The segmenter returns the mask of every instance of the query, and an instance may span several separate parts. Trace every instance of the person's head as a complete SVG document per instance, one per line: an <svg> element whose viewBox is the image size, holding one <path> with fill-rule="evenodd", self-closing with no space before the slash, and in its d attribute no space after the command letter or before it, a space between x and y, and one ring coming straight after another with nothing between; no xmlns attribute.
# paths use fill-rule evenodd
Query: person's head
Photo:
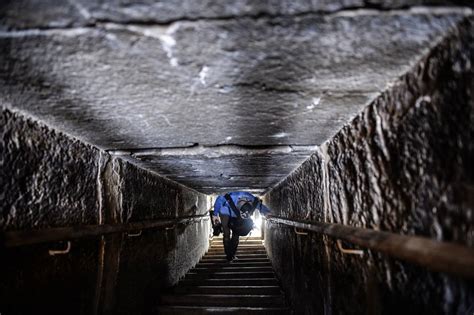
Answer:
<svg viewBox="0 0 474 315"><path fill-rule="evenodd" d="M242 199L238 201L237 206L241 213L241 216L244 218L249 217L253 214L254 208L255 210L253 203L244 199Z"/></svg>
<svg viewBox="0 0 474 315"><path fill-rule="evenodd" d="M253 207L251 203L250 202L246 202L242 204L240 208L240 211L243 212L251 213L253 211Z"/></svg>

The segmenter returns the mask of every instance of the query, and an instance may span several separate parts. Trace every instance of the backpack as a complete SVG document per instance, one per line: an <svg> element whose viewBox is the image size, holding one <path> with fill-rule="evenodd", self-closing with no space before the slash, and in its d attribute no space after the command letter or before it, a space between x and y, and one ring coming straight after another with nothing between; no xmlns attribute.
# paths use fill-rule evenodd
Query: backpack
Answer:
<svg viewBox="0 0 474 315"><path fill-rule="evenodd" d="M241 206L241 210L236 206L231 197L229 193L224 196L232 210L238 216L234 219L230 219L229 226L233 232L238 234L240 236L244 236L248 235L253 228L254 224L251 218L251 216L258 205L260 199L256 198L250 206L247 202L245 205Z"/></svg>

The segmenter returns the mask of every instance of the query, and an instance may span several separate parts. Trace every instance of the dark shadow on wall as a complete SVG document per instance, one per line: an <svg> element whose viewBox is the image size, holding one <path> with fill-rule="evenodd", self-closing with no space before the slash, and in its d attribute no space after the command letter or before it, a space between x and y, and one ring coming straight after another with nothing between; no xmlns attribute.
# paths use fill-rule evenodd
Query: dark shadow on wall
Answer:
<svg viewBox="0 0 474 315"><path fill-rule="evenodd" d="M173 230L152 230L142 232L141 236L125 238L122 248L121 258L117 286L117 305L115 311L118 314L151 314L158 304L160 296L168 291L171 284L168 282L170 270L170 257L177 245L176 235Z"/></svg>

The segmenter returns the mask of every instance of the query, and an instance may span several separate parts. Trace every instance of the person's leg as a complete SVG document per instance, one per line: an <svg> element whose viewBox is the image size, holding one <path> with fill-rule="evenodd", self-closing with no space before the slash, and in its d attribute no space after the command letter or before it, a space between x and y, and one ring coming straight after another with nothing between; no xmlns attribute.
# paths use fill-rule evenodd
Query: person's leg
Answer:
<svg viewBox="0 0 474 315"><path fill-rule="evenodd" d="M239 242L239 235L233 231L232 230L231 245L231 251L232 257L234 260L235 256Z"/></svg>
<svg viewBox="0 0 474 315"><path fill-rule="evenodd" d="M224 249L227 260L231 261L233 256L232 252L232 248L230 232L229 223L229 216L220 214L220 219L222 224L223 234L223 241Z"/></svg>

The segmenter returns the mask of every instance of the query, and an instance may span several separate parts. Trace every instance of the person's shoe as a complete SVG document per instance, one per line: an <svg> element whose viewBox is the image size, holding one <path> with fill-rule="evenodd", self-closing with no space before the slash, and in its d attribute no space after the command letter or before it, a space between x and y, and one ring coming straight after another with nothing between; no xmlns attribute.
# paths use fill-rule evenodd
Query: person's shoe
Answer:
<svg viewBox="0 0 474 315"><path fill-rule="evenodd" d="M233 256L232 247L231 241L229 240L224 240L223 242L225 255L226 255L227 260L231 260Z"/></svg>
<svg viewBox="0 0 474 315"><path fill-rule="evenodd" d="M238 260L238 257L234 255L232 258L232 261Z"/></svg>

